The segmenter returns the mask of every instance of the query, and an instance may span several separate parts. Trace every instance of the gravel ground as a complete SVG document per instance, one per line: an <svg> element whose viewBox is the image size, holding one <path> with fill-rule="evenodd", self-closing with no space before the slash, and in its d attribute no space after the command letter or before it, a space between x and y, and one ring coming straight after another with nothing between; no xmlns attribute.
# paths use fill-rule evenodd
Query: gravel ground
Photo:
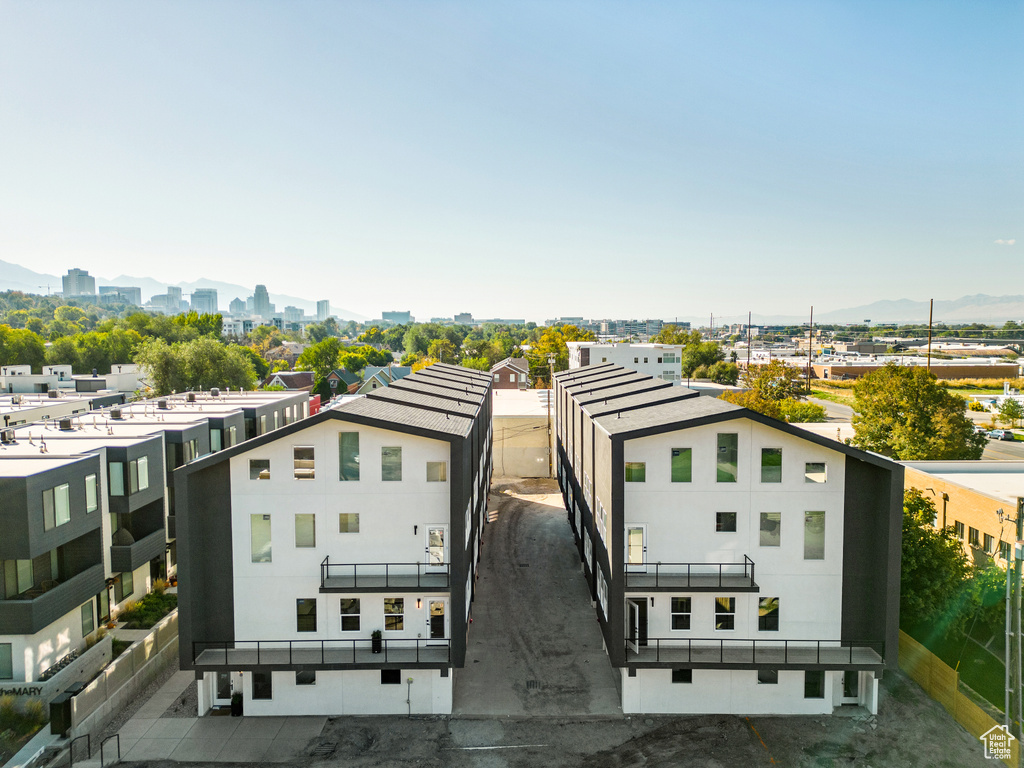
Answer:
<svg viewBox="0 0 1024 768"><path fill-rule="evenodd" d="M178 698L165 712L162 716L166 718L193 718L197 716L198 702L198 694L197 681L193 680L185 690Z"/></svg>

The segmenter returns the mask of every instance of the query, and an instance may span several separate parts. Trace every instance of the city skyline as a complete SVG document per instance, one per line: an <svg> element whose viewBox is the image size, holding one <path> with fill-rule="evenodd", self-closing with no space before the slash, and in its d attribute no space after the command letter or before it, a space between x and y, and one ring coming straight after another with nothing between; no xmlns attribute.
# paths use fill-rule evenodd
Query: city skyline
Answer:
<svg viewBox="0 0 1024 768"><path fill-rule="evenodd" d="M794 307L840 308L904 297L915 300L1003 292L993 278L1019 270L1021 125L1019 37L1024 11L1009 3L967 8L933 3L744 6L624 4L284 4L257 6L228 3L137 6L119 3L50 7L7 3L0 11L0 259L60 273L75 265L95 275L148 274L171 285L186 277L270 287L375 318L383 308L409 309L419 319L463 311L494 317L657 317L791 313Z"/></svg>

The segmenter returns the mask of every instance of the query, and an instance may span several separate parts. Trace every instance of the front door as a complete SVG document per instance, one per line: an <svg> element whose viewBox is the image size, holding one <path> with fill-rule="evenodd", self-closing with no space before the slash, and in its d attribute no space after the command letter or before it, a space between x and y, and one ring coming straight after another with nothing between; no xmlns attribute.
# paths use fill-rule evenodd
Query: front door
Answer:
<svg viewBox="0 0 1024 768"><path fill-rule="evenodd" d="M845 705L850 704L860 704L859 685L859 672L847 670L843 674L843 691L841 703Z"/></svg>
<svg viewBox="0 0 1024 768"><path fill-rule="evenodd" d="M435 600L428 600L429 611L428 624L429 635L428 636L431 641L439 641L447 639L446 612L446 604L443 599Z"/></svg>
<svg viewBox="0 0 1024 768"><path fill-rule="evenodd" d="M427 562L427 572L440 572L445 570L447 562L446 554L447 538L447 526L430 526L427 530L427 542L426 546Z"/></svg>
<svg viewBox="0 0 1024 768"><path fill-rule="evenodd" d="M218 706L230 705L232 693L231 678L231 672L218 672L216 675L216 687L214 704Z"/></svg>
<svg viewBox="0 0 1024 768"><path fill-rule="evenodd" d="M646 525L636 525L627 527L626 536L626 544L627 550L626 555L627 571L633 573L646 573Z"/></svg>
<svg viewBox="0 0 1024 768"><path fill-rule="evenodd" d="M639 631L640 619L638 603L633 600L627 599L626 603L628 619L627 648L635 653L638 652Z"/></svg>

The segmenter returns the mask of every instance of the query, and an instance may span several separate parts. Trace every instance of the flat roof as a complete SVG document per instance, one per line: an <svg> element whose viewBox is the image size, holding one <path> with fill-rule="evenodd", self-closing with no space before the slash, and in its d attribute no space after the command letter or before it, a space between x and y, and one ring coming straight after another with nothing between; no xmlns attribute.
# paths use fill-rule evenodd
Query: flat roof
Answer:
<svg viewBox="0 0 1024 768"><path fill-rule="evenodd" d="M493 403L492 414L494 418L507 417L526 417L533 416L546 418L548 414L548 404L551 393L551 389L494 389L493 394ZM552 402L552 418L553 416L553 400Z"/></svg>
<svg viewBox="0 0 1024 768"><path fill-rule="evenodd" d="M31 444L27 434L21 434L16 443L0 444L0 467L11 457L40 455L41 447L45 444L46 453L57 456L72 456L91 452L106 447L135 445L161 439L161 435L157 433L138 435L111 435L92 432L60 432L48 431L33 435Z"/></svg>
<svg viewBox="0 0 1024 768"><path fill-rule="evenodd" d="M981 493L1011 504L1016 505L1018 498L1024 498L1024 461L1004 460L980 460L978 461L922 461L900 462L906 467L926 473L944 481ZM1015 509L1006 509L1007 513L1013 513Z"/></svg>
<svg viewBox="0 0 1024 768"><path fill-rule="evenodd" d="M59 457L39 454L37 446L37 456L16 456L6 457L1 450L0 455L3 459L0 463L0 477L23 477L34 474L73 464L91 458L87 456Z"/></svg>

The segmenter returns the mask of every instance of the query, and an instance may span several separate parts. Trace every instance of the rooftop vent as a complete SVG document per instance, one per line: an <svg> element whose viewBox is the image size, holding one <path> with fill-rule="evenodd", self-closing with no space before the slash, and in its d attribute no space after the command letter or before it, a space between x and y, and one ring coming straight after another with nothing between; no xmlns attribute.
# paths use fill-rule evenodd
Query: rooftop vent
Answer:
<svg viewBox="0 0 1024 768"><path fill-rule="evenodd" d="M50 389L47 394L50 399L56 399L60 397L60 391L55 389Z"/></svg>
<svg viewBox="0 0 1024 768"><path fill-rule="evenodd" d="M186 402L191 403L196 402L196 392L187 392L186 395Z"/></svg>
<svg viewBox="0 0 1024 768"><path fill-rule="evenodd" d="M73 430L73 424L71 418L61 418L59 421L59 429L63 431L69 431Z"/></svg>
<svg viewBox="0 0 1024 768"><path fill-rule="evenodd" d="M15 442L15 430L13 429L7 428L0 431L0 443L7 444L11 444Z"/></svg>
<svg viewBox="0 0 1024 768"><path fill-rule="evenodd" d="M211 397L219 397L220 393L220 389L215 387L210 390L210 393Z"/></svg>
<svg viewBox="0 0 1024 768"><path fill-rule="evenodd" d="M169 405L167 399L159 399L157 402L157 409L164 410L169 410Z"/></svg>
<svg viewBox="0 0 1024 768"><path fill-rule="evenodd" d="M14 394L11 399L12 404L16 405L20 405L22 401L22 396L19 394Z"/></svg>
<svg viewBox="0 0 1024 768"><path fill-rule="evenodd" d="M113 419L121 419L123 418L121 409L117 407L112 407L109 412L110 418Z"/></svg>

